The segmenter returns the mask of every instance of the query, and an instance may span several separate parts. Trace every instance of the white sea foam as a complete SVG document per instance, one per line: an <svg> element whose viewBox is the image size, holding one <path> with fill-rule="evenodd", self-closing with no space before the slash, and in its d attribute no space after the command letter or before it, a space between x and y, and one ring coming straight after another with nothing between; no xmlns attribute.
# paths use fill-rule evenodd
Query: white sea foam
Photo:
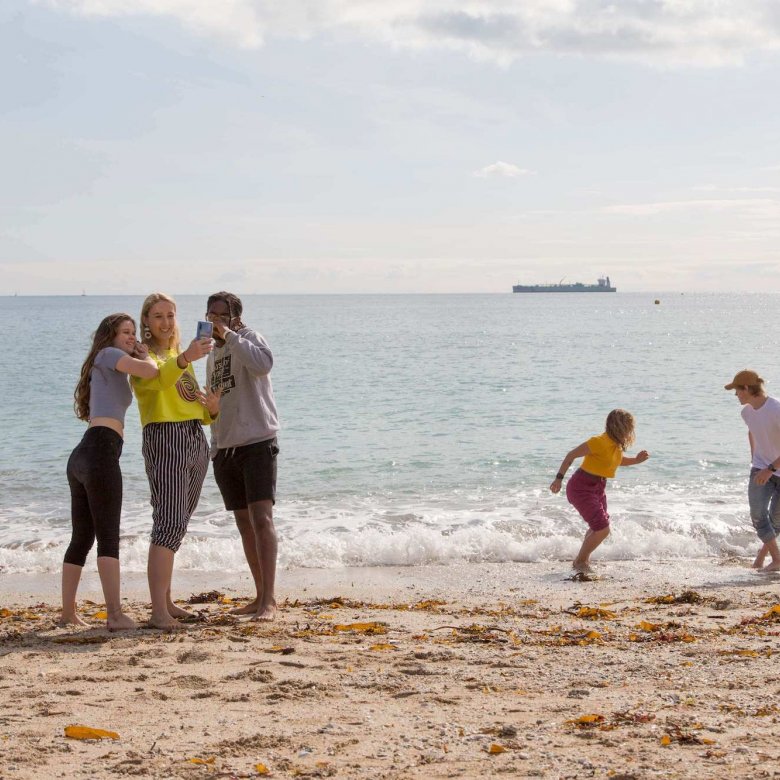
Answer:
<svg viewBox="0 0 780 780"><path fill-rule="evenodd" d="M524 562L571 559L579 548L586 526L564 499L539 490L528 493L495 494L472 508L453 507L453 496L427 497L428 505L394 501L390 506L375 498L350 498L337 502L299 500L278 507L279 561L282 568L443 564L459 561ZM754 554L758 542L746 516L746 503L740 491L720 492L715 503L704 499L680 501L676 492L664 491L657 486L653 498L646 484L639 490L621 489L611 498L612 534L596 555L601 560L664 559ZM177 558L176 568L218 572L244 571L246 565L238 534L228 514L214 510L196 516ZM28 529L28 542L0 545L0 571L23 573L58 570L69 537L66 529L43 523L38 529ZM120 548L124 571L144 571L148 546L148 510L137 505L138 514L127 518Z"/></svg>

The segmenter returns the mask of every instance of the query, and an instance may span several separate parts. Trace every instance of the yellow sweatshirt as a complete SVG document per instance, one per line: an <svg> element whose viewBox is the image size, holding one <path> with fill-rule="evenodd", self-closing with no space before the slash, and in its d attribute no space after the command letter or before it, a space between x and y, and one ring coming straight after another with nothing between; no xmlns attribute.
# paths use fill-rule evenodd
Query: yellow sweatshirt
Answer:
<svg viewBox="0 0 780 780"><path fill-rule="evenodd" d="M163 359L150 352L159 369L159 376L150 379L131 377L131 383L137 399L142 426L152 423L169 422L181 422L194 419L206 424L212 422L209 413L197 400L198 383L190 365L182 370L177 364L178 351L168 349Z"/></svg>

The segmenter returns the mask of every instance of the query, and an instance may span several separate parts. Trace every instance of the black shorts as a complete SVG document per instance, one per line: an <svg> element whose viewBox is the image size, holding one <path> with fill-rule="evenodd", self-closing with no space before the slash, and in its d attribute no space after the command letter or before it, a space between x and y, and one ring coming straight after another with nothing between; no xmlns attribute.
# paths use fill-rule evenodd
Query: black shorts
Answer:
<svg viewBox="0 0 780 780"><path fill-rule="evenodd" d="M270 500L275 503L278 447L276 437L268 440L234 448L219 449L213 461L213 469L215 478L227 510L233 511L247 508L249 504L263 500Z"/></svg>

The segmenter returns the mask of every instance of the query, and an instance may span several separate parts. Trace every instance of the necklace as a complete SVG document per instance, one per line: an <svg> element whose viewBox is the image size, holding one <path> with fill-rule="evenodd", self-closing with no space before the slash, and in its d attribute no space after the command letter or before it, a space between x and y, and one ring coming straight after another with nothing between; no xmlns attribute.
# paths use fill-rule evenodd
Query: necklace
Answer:
<svg viewBox="0 0 780 780"><path fill-rule="evenodd" d="M157 361L164 362L167 358L167 356L161 354L150 345L149 344L149 349L150 353ZM164 352L168 352L170 350L165 349Z"/></svg>

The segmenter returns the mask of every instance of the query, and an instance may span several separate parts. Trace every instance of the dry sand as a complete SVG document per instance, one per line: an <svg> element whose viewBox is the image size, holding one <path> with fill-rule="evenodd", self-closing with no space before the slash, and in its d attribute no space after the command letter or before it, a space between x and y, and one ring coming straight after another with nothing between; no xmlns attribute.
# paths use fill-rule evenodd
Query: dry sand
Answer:
<svg viewBox="0 0 780 780"><path fill-rule="evenodd" d="M56 628L57 576L4 578L0 604L0 778L113 777L333 777L354 778L532 777L691 778L780 776L778 636L780 628L780 579L748 571L745 561L701 562L604 564L600 581L571 582L565 564L482 564L435 567L281 572L280 587L286 599L274 624L256 624L227 615L235 599L248 594L247 580L176 575L177 594L187 597L218 587L220 594L190 601L200 620L171 635L149 629L110 635L94 617L94 629ZM75 724L116 731L118 740L82 741L65 737L65 727ZM142 621L148 614L142 581L128 579L129 614ZM82 594L98 602L97 582L90 574ZM99 603L82 605L85 617L99 612Z"/></svg>

